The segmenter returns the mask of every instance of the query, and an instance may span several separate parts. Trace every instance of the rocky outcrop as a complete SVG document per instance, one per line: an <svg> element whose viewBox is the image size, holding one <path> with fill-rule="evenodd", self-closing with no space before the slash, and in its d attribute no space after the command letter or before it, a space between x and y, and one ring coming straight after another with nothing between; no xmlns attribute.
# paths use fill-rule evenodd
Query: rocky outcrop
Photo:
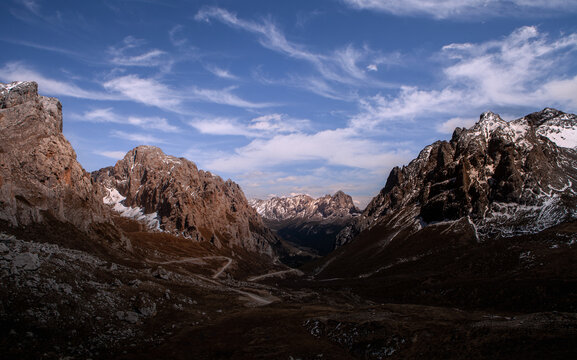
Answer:
<svg viewBox="0 0 577 360"><path fill-rule="evenodd" d="M113 167L105 168L93 173L93 178L108 188L109 194L106 201L112 205L114 197L121 203L117 210L126 208L134 210L140 216L145 215L156 220L161 230L187 237L197 241L207 241L218 247L240 247L250 251L273 255L273 246L278 241L274 234L265 226L255 210L250 207L240 187L230 180L225 181L207 171L199 170L194 163L186 159L165 155L160 148L149 146L140 146L130 151Z"/></svg>
<svg viewBox="0 0 577 360"><path fill-rule="evenodd" d="M497 114L489 112L482 114L479 122L469 129L457 128L450 141L440 141L428 146L407 166L394 168L379 195L374 198L356 222L339 234L338 241L339 245L345 244L362 232L378 226L392 230L416 232L430 224L460 220L469 223L478 240L496 237L533 233L577 217L577 116L547 108L541 111L510 122L503 121Z"/></svg>
<svg viewBox="0 0 577 360"><path fill-rule="evenodd" d="M99 186L95 186L90 176L77 161L75 152L62 133L62 118L61 103L56 99L38 95L38 85L34 82L14 82L9 84L0 84L0 131L2 138L0 145L0 219L6 222L13 227L22 227L34 223L42 223L48 218L73 225L83 231L88 231L95 223L108 223L110 219L109 210L100 202L104 195Z"/></svg>
<svg viewBox="0 0 577 360"><path fill-rule="evenodd" d="M315 199L307 195L298 195L290 197L276 197L266 200L252 199L250 203L264 219L266 225L277 232L282 238L295 244L316 250L321 255L325 255L334 249L336 236L343 228L351 223L354 218L360 214L360 210L355 206L351 197L343 192L339 191L332 195L328 195Z"/></svg>

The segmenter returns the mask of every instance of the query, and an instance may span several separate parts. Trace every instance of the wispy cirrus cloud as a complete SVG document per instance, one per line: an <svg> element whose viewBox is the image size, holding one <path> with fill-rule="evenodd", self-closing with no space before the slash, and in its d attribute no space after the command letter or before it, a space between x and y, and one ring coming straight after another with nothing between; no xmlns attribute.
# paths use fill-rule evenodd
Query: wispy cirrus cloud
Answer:
<svg viewBox="0 0 577 360"><path fill-rule="evenodd" d="M184 26L180 25L175 25L169 32L169 39L172 45L176 47L181 47L185 46L188 42L188 41L182 34L184 31Z"/></svg>
<svg viewBox="0 0 577 360"><path fill-rule="evenodd" d="M121 159L126 155L126 151L116 151L98 150L94 150L93 153L104 157L113 159L117 160Z"/></svg>
<svg viewBox="0 0 577 360"><path fill-rule="evenodd" d="M118 93L131 100L137 102L147 105L182 114L186 114L185 103L192 102L204 102L231 106L243 108L262 108L271 106L274 104L252 102L244 99L232 92L237 88L233 87L222 89L206 89L193 86L185 89L176 89L154 78L144 78L134 74L114 78L105 82L103 85L107 90Z"/></svg>
<svg viewBox="0 0 577 360"><path fill-rule="evenodd" d="M566 11L577 12L577 3L571 0L553 0L549 1L541 0L470 0L466 1L456 0L340 0L351 7L357 9L372 10L402 16L427 16L439 19L456 18L462 19L465 16L470 15L492 17L515 16L528 13L536 16L543 15L543 11Z"/></svg>
<svg viewBox="0 0 577 360"><path fill-rule="evenodd" d="M577 109L577 98L573 90L577 89L577 75L566 76L565 70L573 60L572 54L577 53L577 34L566 34L552 40L548 34L541 33L535 26L520 27L502 39L478 43L450 44L440 49L440 54L444 59L446 64L442 69L444 87L422 89L415 86L404 86L394 95L377 95L362 99L360 103L361 111L351 118L351 126L361 129L372 128L388 122L444 114L460 117L466 116L500 106L533 107L538 104L543 107L550 106L560 106L568 110ZM443 131L443 126L437 129Z"/></svg>
<svg viewBox="0 0 577 360"><path fill-rule="evenodd" d="M206 69L216 76L223 79L234 80L238 80L239 78L228 70L212 65L208 65L207 67L206 65Z"/></svg>
<svg viewBox="0 0 577 360"><path fill-rule="evenodd" d="M89 90L82 88L74 83L57 80L46 76L21 62L9 62L0 69L0 78L3 82L20 81L25 80L38 82L40 90L43 94L58 96L65 96L77 98L97 100L119 100L118 96L104 92Z"/></svg>
<svg viewBox="0 0 577 360"><path fill-rule="evenodd" d="M408 153L389 149L374 141L359 136L350 129L336 129L334 130L327 130L311 134L302 133L296 133L276 135L265 139L256 139L247 145L240 148L235 149L235 153L211 161L207 164L207 168L225 172L244 172L301 162L320 161L328 165L367 169L372 171L404 162L408 157Z"/></svg>
<svg viewBox="0 0 577 360"><path fill-rule="evenodd" d="M243 108L261 108L273 106L275 104L269 103L259 103L253 102L243 99L237 95L236 95L231 92L237 88L235 87L231 87L223 89L206 89L195 87L191 88L191 99L194 100L224 105L226 105Z"/></svg>
<svg viewBox="0 0 577 360"><path fill-rule="evenodd" d="M73 115L73 117L81 120L100 123L111 123L131 125L145 129L158 130L164 132L178 132L180 129L176 126L170 124L166 118L158 117L145 117L130 115L127 116L118 114L114 112L113 108L100 108L87 111L80 115Z"/></svg>
<svg viewBox="0 0 577 360"><path fill-rule="evenodd" d="M241 136L252 138L261 137L269 137L275 134L285 134L298 132L309 127L309 120L293 119L283 114L274 113L257 117L243 123L239 119L233 118L215 117L194 119L188 123L193 127L203 134Z"/></svg>
<svg viewBox="0 0 577 360"><path fill-rule="evenodd" d="M159 67L166 72L170 70L173 64L173 61L171 57L167 52L157 49L143 49L147 41L130 36L125 37L120 45L108 47L108 52L110 56L109 61L113 64L119 66L148 67Z"/></svg>
<svg viewBox="0 0 577 360"><path fill-rule="evenodd" d="M137 75L132 74L114 78L103 83L104 88L115 93L121 94L123 97L146 105L155 106L159 108L176 112L181 112L181 106L182 102L177 93L168 86L155 79L149 78L142 78Z"/></svg>
<svg viewBox="0 0 577 360"><path fill-rule="evenodd" d="M240 136L253 137L253 133L249 130L235 118L215 117L208 118L197 118L189 122L189 125L193 127L201 133L209 135L217 135Z"/></svg>
<svg viewBox="0 0 577 360"><path fill-rule="evenodd" d="M140 133L132 133L134 132L129 133L124 131L114 130L110 132L111 136L127 141L138 143L143 145L150 144L161 144L166 143L166 140L157 137L153 135Z"/></svg>
<svg viewBox="0 0 577 360"><path fill-rule="evenodd" d="M204 7L195 16L195 20L208 22L216 20L228 26L255 34L258 38L259 43L264 47L287 56L307 62L318 72L320 79L313 80L309 75L308 86L299 86L320 95L335 98L338 91L331 89L336 84L354 86L362 85L364 87L388 87L392 85L368 77L365 68L377 58L387 58L366 48L356 48L350 44L327 54L317 53L300 44L288 40L285 35L271 20L253 21L242 19L228 10L216 7ZM299 81L281 81L287 84L303 84ZM276 81L269 78L269 82Z"/></svg>

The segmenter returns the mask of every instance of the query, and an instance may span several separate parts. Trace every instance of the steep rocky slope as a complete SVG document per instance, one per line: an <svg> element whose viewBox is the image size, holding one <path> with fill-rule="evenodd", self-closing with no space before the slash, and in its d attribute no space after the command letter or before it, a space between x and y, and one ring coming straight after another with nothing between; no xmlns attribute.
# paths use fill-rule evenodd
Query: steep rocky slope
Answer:
<svg viewBox="0 0 577 360"><path fill-rule="evenodd" d="M98 223L110 223L110 211L103 205L101 200L104 195L99 186L95 186L90 176L77 161L75 152L62 133L62 118L61 103L56 99L38 95L38 85L34 82L15 82L8 84L0 84L0 132L2 140L0 142L0 220L12 227L22 227L54 220L58 222L70 224L85 232Z"/></svg>
<svg viewBox="0 0 577 360"><path fill-rule="evenodd" d="M450 141L440 141L428 146L407 166L393 169L384 187L354 224L339 233L342 246L311 268L317 279L323 279L323 286L350 287L358 294L378 302L397 302L468 308L488 308L512 311L539 311L544 309L575 312L573 300L577 294L577 218L577 137L577 117L550 108L506 123L497 114L485 113L471 129L457 129Z"/></svg>
<svg viewBox="0 0 577 360"><path fill-rule="evenodd" d="M428 146L408 166L393 168L381 193L373 199L356 223L339 234L339 245L345 244L363 231L379 226L414 233L433 223L461 220L468 223L478 240L532 233L575 218L577 213L577 116L549 108L510 122L503 121L498 115L489 112L482 114L479 122L469 129L456 129L450 141L440 141Z"/></svg>
<svg viewBox="0 0 577 360"><path fill-rule="evenodd" d="M217 247L238 247L251 251L274 256L273 248L279 241L270 230L266 228L257 213L249 206L244 194L238 185L230 180L224 181L219 177L197 168L195 164L183 158L178 158L164 154L159 148L150 146L140 146L130 151L113 167L105 168L93 173L93 178L104 185L109 193L104 200L126 215L136 215L162 230L187 237L197 241L204 241L212 243Z"/></svg>
<svg viewBox="0 0 577 360"><path fill-rule="evenodd" d="M263 218L266 225L277 232L282 238L298 245L313 249L321 255L325 255L334 249L337 234L361 212L354 204L351 197L340 190L333 195L328 195L315 199L307 195L298 195L290 197L276 197L266 200L253 199L249 202Z"/></svg>

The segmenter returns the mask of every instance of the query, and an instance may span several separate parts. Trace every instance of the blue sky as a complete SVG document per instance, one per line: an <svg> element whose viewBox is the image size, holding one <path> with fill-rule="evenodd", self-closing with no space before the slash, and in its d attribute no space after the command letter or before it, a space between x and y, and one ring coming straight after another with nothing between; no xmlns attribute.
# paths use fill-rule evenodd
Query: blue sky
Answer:
<svg viewBox="0 0 577 360"><path fill-rule="evenodd" d="M240 183L248 198L301 193L320 196L340 189L350 194L362 206L381 189L392 166L406 164L426 145L440 139L448 139L456 126L471 126L482 112L492 110L508 120L551 106L567 112L577 113L577 0L541 0L423 0L245 0L195 1L119 0L113 1L3 0L0 16L0 81L37 80L41 94L58 97L63 104L64 132L75 148L80 162L89 172L112 164L140 143L159 146L168 154L187 157L203 169Z"/></svg>

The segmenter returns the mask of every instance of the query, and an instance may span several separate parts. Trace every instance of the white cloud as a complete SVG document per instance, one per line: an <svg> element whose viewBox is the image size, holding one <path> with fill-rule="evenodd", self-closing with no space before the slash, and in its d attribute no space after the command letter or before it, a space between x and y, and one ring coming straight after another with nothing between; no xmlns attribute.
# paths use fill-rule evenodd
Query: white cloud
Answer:
<svg viewBox="0 0 577 360"><path fill-rule="evenodd" d="M169 70L172 65L172 61L168 53L158 49L142 50L142 47L146 44L144 40L137 39L131 36L126 36L120 46L113 46L108 49L108 53L111 55L110 62L115 65L124 66L153 67L164 67L164 70Z"/></svg>
<svg viewBox="0 0 577 360"><path fill-rule="evenodd" d="M572 104L574 108L577 108L577 76L570 79L554 80L549 82L545 84L542 91L544 97L553 98L557 99L564 100Z"/></svg>
<svg viewBox="0 0 577 360"><path fill-rule="evenodd" d="M135 142L143 145L155 143L165 143L166 141L149 134L133 133L123 132L125 131L118 131L116 130L111 132L111 136L118 138L128 141Z"/></svg>
<svg viewBox="0 0 577 360"><path fill-rule="evenodd" d="M217 118L203 119L196 119L190 122L189 124L200 132L204 134L217 135L235 135L251 137L255 135L246 128L235 119L218 117Z"/></svg>
<svg viewBox="0 0 577 360"><path fill-rule="evenodd" d="M234 94L230 92L236 88L232 87L231 88L221 89L220 90L210 89L192 88L191 91L193 96L190 98L194 99L212 103L226 105L243 108L262 108L271 106L274 104L266 103L258 103L252 102L245 100Z"/></svg>
<svg viewBox="0 0 577 360"><path fill-rule="evenodd" d="M361 111L351 118L351 126L358 129L372 129L387 122L436 116L440 114L450 114L454 116L466 116L499 106L534 107L560 106L571 109L577 108L577 98L574 91L577 81L577 77L567 79L564 71L573 61L571 54L577 52L577 34L570 34L551 41L546 34L540 33L536 27L521 27L505 38L477 44L451 44L443 47L441 54L445 57L447 64L442 71L444 78L439 83L444 87L424 89L413 86L404 86L394 95L385 96L380 94L360 100Z"/></svg>
<svg viewBox="0 0 577 360"><path fill-rule="evenodd" d="M85 112L81 115L74 115L75 118L93 122L125 124L132 125L146 129L152 129L164 132L175 132L179 131L179 128L170 124L166 118L156 117L123 116L114 112L112 108L102 108L100 109L95 109Z"/></svg>
<svg viewBox="0 0 577 360"><path fill-rule="evenodd" d="M471 15L480 16L515 16L529 12L535 15L541 15L545 11L567 11L572 12L577 11L577 4L571 0L469 0L465 1L459 0L341 0L352 8L372 10L388 13L395 15L403 15L416 16L421 15L428 16L439 19L454 18L460 18Z"/></svg>
<svg viewBox="0 0 577 360"><path fill-rule="evenodd" d="M167 86L154 79L141 78L137 75L127 75L111 79L102 85L107 89L121 94L125 97L134 101L172 111L179 112L181 101L175 92Z"/></svg>
<svg viewBox="0 0 577 360"><path fill-rule="evenodd" d="M448 134L452 134L456 127L468 128L476 123L477 119L471 118L466 118L456 117L448 120L436 126L436 130L441 133Z"/></svg>
<svg viewBox="0 0 577 360"><path fill-rule="evenodd" d="M258 103L247 101L232 93L233 87L222 89L206 89L195 87L184 89L178 91L155 79L151 78L142 78L135 74L118 77L107 81L102 85L107 89L119 93L132 100L146 105L155 106L162 109L179 113L185 113L183 106L183 101L195 101L206 102L243 108L261 108L274 105L267 103Z"/></svg>
<svg viewBox="0 0 577 360"><path fill-rule="evenodd" d="M101 156L109 158L118 160L124 158L124 157L126 154L126 152L122 151L94 151L93 153Z"/></svg>
<svg viewBox="0 0 577 360"><path fill-rule="evenodd" d="M216 76L220 78L232 80L238 80L238 77L234 75L229 71L225 69L220 68L216 66L208 66L205 68Z"/></svg>
<svg viewBox="0 0 577 360"><path fill-rule="evenodd" d="M22 81L34 81L38 83L39 87L39 92L46 95L63 96L78 98L97 100L118 100L118 96L96 91L86 90L72 83L51 79L32 69L20 62L10 62L0 69L0 78L3 82Z"/></svg>
<svg viewBox="0 0 577 360"><path fill-rule="evenodd" d="M193 119L189 124L203 134L220 135L232 135L250 137L267 137L275 134L290 133L299 131L308 128L309 124L308 120L291 119L284 114L274 114L264 115L250 120L248 123L243 123L235 118L214 117L208 118Z"/></svg>
<svg viewBox="0 0 577 360"><path fill-rule="evenodd" d="M270 134L289 133L297 132L305 129L309 127L311 123L307 120L293 119L281 114L275 113L258 117L251 120L248 128L252 130Z"/></svg>
<svg viewBox="0 0 577 360"><path fill-rule="evenodd" d="M383 145L368 139L360 138L350 129L324 130L314 134L295 133L291 134L277 135L267 139L256 139L244 147L236 149L234 154L214 160L208 163L208 167L217 171L234 172L255 170L292 163L321 161L328 165L342 166L367 169L372 171L403 162L409 155L401 151L387 151Z"/></svg>
<svg viewBox="0 0 577 360"><path fill-rule="evenodd" d="M366 67L366 69L369 71L376 71L374 72L378 71L378 68L376 64L371 64Z"/></svg>

